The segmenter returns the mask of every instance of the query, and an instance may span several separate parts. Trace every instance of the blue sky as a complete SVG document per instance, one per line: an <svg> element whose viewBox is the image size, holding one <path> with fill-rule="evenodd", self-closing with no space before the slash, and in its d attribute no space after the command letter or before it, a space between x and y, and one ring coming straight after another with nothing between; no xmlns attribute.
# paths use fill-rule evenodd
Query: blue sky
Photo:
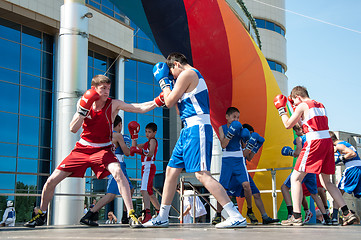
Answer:
<svg viewBox="0 0 361 240"><path fill-rule="evenodd" d="M361 134L361 58L361 33L357 33L286 12L287 63L288 67L286 74L289 80L289 92L294 86L301 85L307 87L311 98L323 103L328 113L330 129L336 131L344 131ZM361 32L361 1L357 0L346 0L342 1L328 0L306 0L300 1L286 0L286 9L301 14L355 30Z"/></svg>

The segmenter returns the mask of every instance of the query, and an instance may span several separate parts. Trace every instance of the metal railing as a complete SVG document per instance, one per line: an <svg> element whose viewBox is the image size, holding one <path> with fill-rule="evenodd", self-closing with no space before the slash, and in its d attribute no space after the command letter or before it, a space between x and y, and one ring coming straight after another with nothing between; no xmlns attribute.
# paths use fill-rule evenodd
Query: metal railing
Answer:
<svg viewBox="0 0 361 240"><path fill-rule="evenodd" d="M181 194L180 199L180 209L183 210L184 200L184 196L193 196L193 206L195 206L196 196L201 197L210 207L216 211L216 209L208 200L203 197L205 196L209 196L213 195L209 193L205 194L201 194L189 181L185 181L185 178L195 178L195 176L182 176L180 180ZM273 218L277 218L277 214L278 210L277 205L277 193L281 192L281 190L277 190L276 179L276 175L277 171L288 170L290 170L294 168L292 167L284 167L280 168L274 168L258 169L248 170L249 173L254 172L269 172L271 173L272 183L272 189L268 190L260 190L260 193L270 193L272 194L273 206ZM192 188L192 189L195 193L194 194L190 194L184 195L184 185L185 183L189 184ZM196 211L195 207L193 207L193 223L195 223L195 211ZM181 224L183 221L183 211L181 211L180 215L181 221L182 219ZM220 173L212 173L213 176L220 175Z"/></svg>

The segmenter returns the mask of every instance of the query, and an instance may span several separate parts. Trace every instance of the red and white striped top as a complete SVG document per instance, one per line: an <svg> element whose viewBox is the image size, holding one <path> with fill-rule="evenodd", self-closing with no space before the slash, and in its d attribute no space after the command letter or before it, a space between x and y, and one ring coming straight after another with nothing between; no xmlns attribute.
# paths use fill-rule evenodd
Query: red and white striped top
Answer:
<svg viewBox="0 0 361 240"><path fill-rule="evenodd" d="M156 156L158 147L158 143L156 139L154 138L155 142L156 140L156 145L153 156L151 157L146 156L142 155L141 158L141 162L150 162L150 161L154 162L156 160ZM150 141L147 141L143 146L143 148L142 148L145 152L149 152L149 145Z"/></svg>
<svg viewBox="0 0 361 240"><path fill-rule="evenodd" d="M302 127L303 131L305 134L313 132L323 131L327 131L329 130L327 113L325 108L323 104L318 102L314 100L306 100L308 101L304 101L308 106L309 107L309 111L308 116L304 116L304 119L302 119Z"/></svg>

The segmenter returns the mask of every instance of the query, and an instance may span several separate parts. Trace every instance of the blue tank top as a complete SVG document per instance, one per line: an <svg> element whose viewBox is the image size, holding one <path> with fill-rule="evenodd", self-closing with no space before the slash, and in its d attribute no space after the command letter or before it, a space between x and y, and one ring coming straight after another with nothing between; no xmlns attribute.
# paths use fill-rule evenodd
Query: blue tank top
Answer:
<svg viewBox="0 0 361 240"><path fill-rule="evenodd" d="M351 159L346 159L342 161L345 163L346 167L349 167L350 164L348 164L349 162L354 161L360 161L361 163L361 160L359 156L357 151L354 146L353 146L349 143L345 141L341 141L343 142L339 142L338 144L341 144L347 147L348 148L349 148L356 153L356 157L355 157ZM337 151L338 153L340 152L338 151ZM359 165L358 163L357 165Z"/></svg>
<svg viewBox="0 0 361 240"><path fill-rule="evenodd" d="M224 151L240 151L241 149L241 137L240 132L239 132L234 135L234 136L229 142L229 143L225 149L222 150ZM226 125L222 125L222 129L225 136L227 134L228 130L227 123Z"/></svg>
<svg viewBox="0 0 361 240"><path fill-rule="evenodd" d="M197 87L190 92L186 93L184 93L180 99L178 101L178 107L180 115L180 117L182 121L186 119L187 118L198 115L209 114L210 112L209 100L209 96L207 86L205 81L201 74L200 74L198 70L194 69L191 70L195 71L198 76L199 80Z"/></svg>
<svg viewBox="0 0 361 240"><path fill-rule="evenodd" d="M131 138L127 135L123 135L124 141L128 148L132 147L131 146ZM124 155L123 151L120 146L118 146L115 151L115 154Z"/></svg>

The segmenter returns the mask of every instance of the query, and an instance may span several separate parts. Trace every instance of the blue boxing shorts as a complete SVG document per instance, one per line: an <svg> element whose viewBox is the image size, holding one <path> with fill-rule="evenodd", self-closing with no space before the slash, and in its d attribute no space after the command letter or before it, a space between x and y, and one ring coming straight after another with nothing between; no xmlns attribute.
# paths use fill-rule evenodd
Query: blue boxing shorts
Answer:
<svg viewBox="0 0 361 240"><path fill-rule="evenodd" d="M187 172L210 171L210 167L212 154L213 140L213 130L211 124L207 124L203 125L196 125L181 129L180 136L175 146L171 157L169 161L168 166L174 168L184 168Z"/></svg>
<svg viewBox="0 0 361 240"><path fill-rule="evenodd" d="M338 188L350 194L354 193L354 197L361 198L361 166L354 166L352 167L346 168L343 173L341 180L338 186Z"/></svg>
<svg viewBox="0 0 361 240"><path fill-rule="evenodd" d="M119 190L117 183L111 174L110 176L109 174L108 178L107 193L111 193L113 194L120 195ZM129 178L126 170L126 166L125 162L120 162L121 170L122 168L123 173L128 181L131 190L132 189L134 188Z"/></svg>
<svg viewBox="0 0 361 240"><path fill-rule="evenodd" d="M232 176L229 186L229 190L228 188L227 193L229 196L240 197L242 198L245 197L244 192L243 186L233 177ZM258 189L253 180L248 173L249 177L250 187L251 187L252 195L259 193L260 193L259 189Z"/></svg>
<svg viewBox="0 0 361 240"><path fill-rule="evenodd" d="M304 178L302 182L306 187L309 192L309 193L313 194L317 194L318 192L317 187L317 183L316 174L312 173L307 173ZM290 178L292 174L292 172L285 181L284 184L289 188L291 188L291 182Z"/></svg>

